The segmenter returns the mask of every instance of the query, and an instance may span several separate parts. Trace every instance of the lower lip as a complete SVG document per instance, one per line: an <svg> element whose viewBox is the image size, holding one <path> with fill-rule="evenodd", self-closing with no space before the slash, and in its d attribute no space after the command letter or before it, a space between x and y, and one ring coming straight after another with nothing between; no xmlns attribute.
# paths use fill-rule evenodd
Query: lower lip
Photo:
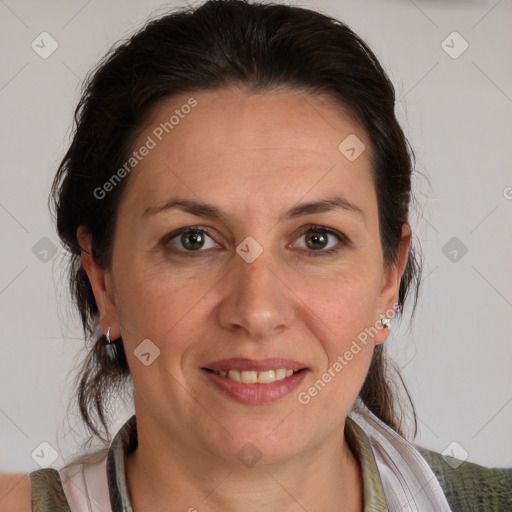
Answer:
<svg viewBox="0 0 512 512"><path fill-rule="evenodd" d="M274 402L282 398L290 393L299 386L309 371L305 369L286 378L275 382L266 384L256 383L247 384L235 381L229 378L221 376L207 370L201 369L202 372L222 391L237 401L246 404L262 404Z"/></svg>

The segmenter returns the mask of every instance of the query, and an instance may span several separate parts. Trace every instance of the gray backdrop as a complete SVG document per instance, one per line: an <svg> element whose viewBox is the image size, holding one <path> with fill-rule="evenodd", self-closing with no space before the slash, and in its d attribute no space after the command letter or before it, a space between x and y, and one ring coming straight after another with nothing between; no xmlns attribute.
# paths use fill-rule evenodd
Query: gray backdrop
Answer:
<svg viewBox="0 0 512 512"><path fill-rule="evenodd" d="M386 343L402 370L417 408L420 431L417 442L436 450L486 465L512 466L512 385L510 333L512 329L512 149L512 79L510 53L512 46L512 4L510 0L454 1L368 1L312 0L295 4L312 7L343 20L370 43L396 86L399 119L415 150L418 170L426 177L414 180L419 204L413 216L413 226L425 253L423 292L413 325L392 326L392 336ZM0 0L0 69L1 147L0 226L1 231L0 314L3 327L0 363L0 470L31 471L46 463L59 468L78 446L83 431L76 414L66 416L74 367L80 361L83 343L77 316L71 308L64 277L62 251L45 205L51 180L69 142L73 109L78 99L80 82L114 42L131 34L150 15L184 3L151 1L70 1ZM116 413L117 428L132 411L120 405Z"/></svg>

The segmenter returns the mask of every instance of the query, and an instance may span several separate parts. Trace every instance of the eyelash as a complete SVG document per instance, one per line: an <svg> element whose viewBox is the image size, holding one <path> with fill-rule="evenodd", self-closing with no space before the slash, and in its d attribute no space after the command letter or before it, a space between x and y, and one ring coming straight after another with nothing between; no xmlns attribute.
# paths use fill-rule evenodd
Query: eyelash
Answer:
<svg viewBox="0 0 512 512"><path fill-rule="evenodd" d="M320 232L329 234L338 238L340 242L336 246L326 250L321 250L315 251L304 249L303 250L309 257L318 257L331 256L340 251L342 247L346 245L348 241L346 236L330 228L318 225L310 225L307 229L300 234L297 239L310 232ZM206 233L210 238L214 238L207 227L202 227L188 226L165 236L163 240L164 246L167 247L171 240L186 232L193 232ZM176 249L182 255L186 257L197 257L197 253L204 252L206 251L183 251Z"/></svg>

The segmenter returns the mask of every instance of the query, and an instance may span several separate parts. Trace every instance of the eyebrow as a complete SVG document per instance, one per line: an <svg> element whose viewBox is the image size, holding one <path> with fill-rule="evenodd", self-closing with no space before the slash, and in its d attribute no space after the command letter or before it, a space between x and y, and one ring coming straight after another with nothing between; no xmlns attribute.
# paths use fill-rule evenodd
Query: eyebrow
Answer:
<svg viewBox="0 0 512 512"><path fill-rule="evenodd" d="M364 221L365 215L361 208L352 203L342 196L334 196L325 199L299 204L286 211L279 217L279 221L288 220L311 214L327 212L339 209L359 214ZM172 198L164 204L160 206L146 208L144 212L144 216L154 215L175 208L196 216L216 219L223 222L226 222L228 215L213 204L209 204L204 202L181 198Z"/></svg>

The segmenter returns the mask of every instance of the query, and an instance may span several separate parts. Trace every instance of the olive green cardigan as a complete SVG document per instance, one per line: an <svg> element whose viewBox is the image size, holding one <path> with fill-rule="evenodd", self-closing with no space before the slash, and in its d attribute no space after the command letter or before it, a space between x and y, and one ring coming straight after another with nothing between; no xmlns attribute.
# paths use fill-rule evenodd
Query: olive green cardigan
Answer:
<svg viewBox="0 0 512 512"><path fill-rule="evenodd" d="M436 476L443 490L453 512L499 512L512 512L512 468L488 468L468 461L455 463L450 466L441 454L421 447L415 446L426 460Z"/></svg>

